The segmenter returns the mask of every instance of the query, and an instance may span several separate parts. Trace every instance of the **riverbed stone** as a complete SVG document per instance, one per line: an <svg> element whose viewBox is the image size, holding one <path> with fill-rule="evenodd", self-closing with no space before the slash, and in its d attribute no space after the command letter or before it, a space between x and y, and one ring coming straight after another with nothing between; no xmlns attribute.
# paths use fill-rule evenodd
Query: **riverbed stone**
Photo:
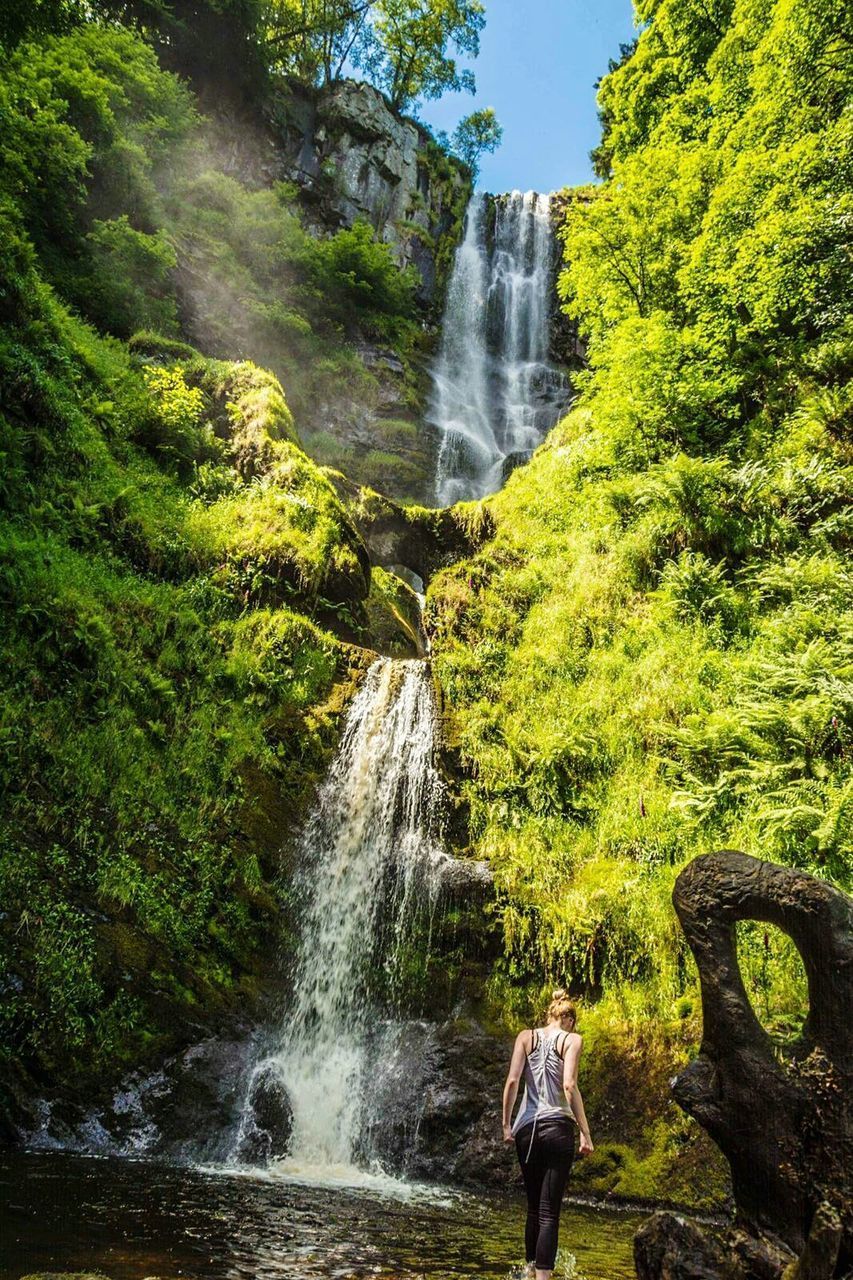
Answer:
<svg viewBox="0 0 853 1280"><path fill-rule="evenodd" d="M734 1270L720 1245L709 1238L699 1226L686 1217L670 1212L658 1212L651 1216L636 1233L634 1245L635 1266L638 1280L743 1280Z"/></svg>

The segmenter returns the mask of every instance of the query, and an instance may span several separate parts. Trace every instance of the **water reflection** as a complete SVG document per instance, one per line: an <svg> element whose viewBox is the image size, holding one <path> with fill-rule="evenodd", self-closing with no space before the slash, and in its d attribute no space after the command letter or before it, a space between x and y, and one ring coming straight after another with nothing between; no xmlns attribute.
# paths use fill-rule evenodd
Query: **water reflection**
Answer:
<svg viewBox="0 0 853 1280"><path fill-rule="evenodd" d="M484 1280L504 1280L518 1265L523 1213L520 1199L441 1191L432 1200L424 1193L407 1201L380 1196L369 1190L349 1190L235 1176L127 1160L104 1160L55 1154L22 1156L7 1154L0 1159L0 1280L13 1280L38 1270L98 1270L115 1280L143 1280L147 1277L186 1277L201 1280L355 1280L362 1277L399 1280L456 1280L476 1276ZM632 1276L631 1241L639 1219L632 1214L601 1213L581 1206L565 1205L562 1234L565 1251L575 1255L577 1280L628 1280Z"/></svg>

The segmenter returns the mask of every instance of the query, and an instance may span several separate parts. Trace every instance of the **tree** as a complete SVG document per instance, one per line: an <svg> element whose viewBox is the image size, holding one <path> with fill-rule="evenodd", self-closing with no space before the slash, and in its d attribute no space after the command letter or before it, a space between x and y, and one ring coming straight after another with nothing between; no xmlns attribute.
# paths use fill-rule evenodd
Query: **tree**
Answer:
<svg viewBox="0 0 853 1280"><path fill-rule="evenodd" d="M375 0L272 0L267 13L267 47L273 63L293 71L302 78L328 85L340 79L347 60L357 57L360 42L368 35L370 11L375 7Z"/></svg>
<svg viewBox="0 0 853 1280"><path fill-rule="evenodd" d="M479 51L479 34L485 23L485 9L482 0L376 0L370 30L369 44L360 55L359 64L387 93L395 110L405 109L421 98L433 99L448 91L475 91L475 83L471 70L460 70L448 50L476 57Z"/></svg>
<svg viewBox="0 0 853 1280"><path fill-rule="evenodd" d="M480 155L494 152L500 144L503 134L503 130L492 107L487 107L471 113L462 119L454 132L452 140L452 149L469 167L476 182L478 173Z"/></svg>
<svg viewBox="0 0 853 1280"><path fill-rule="evenodd" d="M78 0L3 0L0 10L0 49L10 50L25 39L37 39L47 35L65 32L86 18L86 6Z"/></svg>

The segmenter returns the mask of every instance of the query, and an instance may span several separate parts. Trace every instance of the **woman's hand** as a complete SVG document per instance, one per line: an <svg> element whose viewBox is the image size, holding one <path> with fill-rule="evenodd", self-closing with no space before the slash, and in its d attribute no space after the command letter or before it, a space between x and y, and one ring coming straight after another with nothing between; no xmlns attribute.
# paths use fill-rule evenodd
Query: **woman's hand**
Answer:
<svg viewBox="0 0 853 1280"><path fill-rule="evenodd" d="M511 1131L511 1127L509 1123L504 1123L502 1127L503 1131L503 1137L504 1141L510 1143L514 1141L514 1139Z"/></svg>
<svg viewBox="0 0 853 1280"><path fill-rule="evenodd" d="M594 1146L589 1135L581 1133L578 1154L578 1158L582 1158L591 1154L594 1152Z"/></svg>

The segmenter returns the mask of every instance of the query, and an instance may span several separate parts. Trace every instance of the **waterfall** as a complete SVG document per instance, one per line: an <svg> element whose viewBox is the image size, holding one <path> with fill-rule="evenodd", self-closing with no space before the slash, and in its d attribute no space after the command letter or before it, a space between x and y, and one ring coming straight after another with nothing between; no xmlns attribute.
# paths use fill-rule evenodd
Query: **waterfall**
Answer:
<svg viewBox="0 0 853 1280"><path fill-rule="evenodd" d="M369 1159L365 1138L375 1120L369 1114L368 1076L382 1068L375 1058L389 1042L387 1016L399 995L402 965L414 922L434 904L443 866L449 862L440 845L442 783L434 764L437 712L427 664L420 661L380 659L373 664L351 706L340 745L301 838L301 936L292 1003L273 1050L254 1066L234 1151L239 1156L259 1122L253 1100L275 1083L285 1091L292 1117L289 1151L279 1170L299 1176L352 1179L355 1164Z"/></svg>
<svg viewBox="0 0 853 1280"><path fill-rule="evenodd" d="M438 505L484 496L501 486L505 472L505 460L513 455L527 455L556 421L568 395L565 378L548 360L554 253L549 196L516 191L493 200L478 193L472 198L466 214L462 244L457 249L446 301L441 348L432 371L433 391L428 417L440 436L436 491ZM489 211L494 208L494 227L490 234Z"/></svg>

